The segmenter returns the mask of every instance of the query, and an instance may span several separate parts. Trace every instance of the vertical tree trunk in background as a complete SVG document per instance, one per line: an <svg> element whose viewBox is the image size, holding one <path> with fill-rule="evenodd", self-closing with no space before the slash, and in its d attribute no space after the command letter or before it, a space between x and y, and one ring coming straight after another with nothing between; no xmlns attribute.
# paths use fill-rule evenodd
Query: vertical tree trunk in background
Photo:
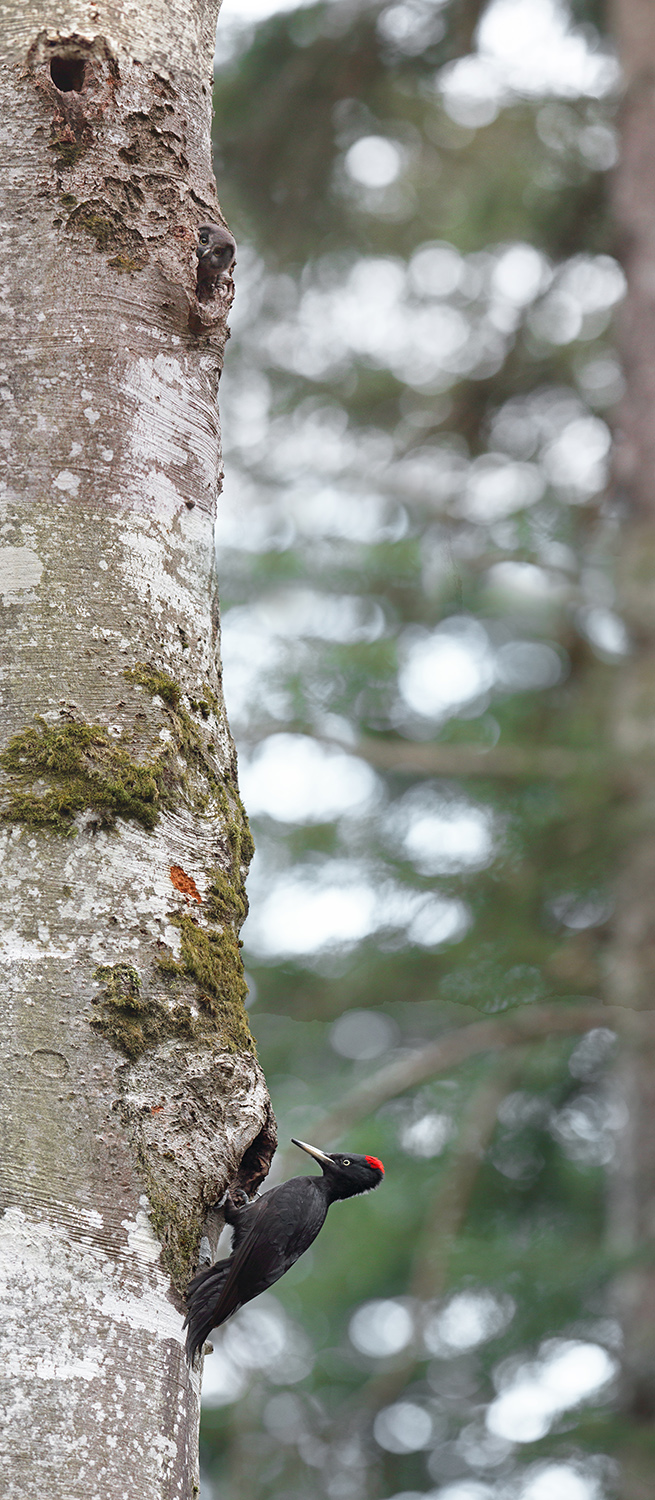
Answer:
<svg viewBox="0 0 655 1500"><path fill-rule="evenodd" d="M613 0L614 28L626 83L621 115L622 148L615 189L620 249L628 280L628 294L622 318L621 339L627 388L617 434L615 472L620 503L624 509L620 605L632 629L635 647L632 657L621 667L613 718L615 738L622 752L640 756L640 782L624 812L626 843L609 977L609 999L618 1004L651 1010L655 1004L655 11L650 0ZM625 1409L631 1420L631 1436L623 1456L622 1500L650 1500L653 1492L652 1440L655 1417L655 1048L651 1042L624 1054L620 1075L627 1120L612 1189L612 1231L615 1250L633 1260L632 1268L620 1274L617 1289L625 1336Z"/></svg>
<svg viewBox="0 0 655 1500"><path fill-rule="evenodd" d="M0 447L0 601L4 626L0 721L0 815L3 984L1 1054L3 1140L0 1162L0 1488L4 1496L158 1500L196 1493L198 1380L182 1362L180 1292L193 1268L205 1215L231 1179L253 1188L266 1174L274 1140L267 1093L248 1030L237 933L245 912L243 880L251 852L218 673L213 528L219 457L216 399L231 286L198 303L194 251L198 224L218 217L209 141L216 0L144 0L141 5L11 2L0 5L0 106L4 171Z"/></svg>

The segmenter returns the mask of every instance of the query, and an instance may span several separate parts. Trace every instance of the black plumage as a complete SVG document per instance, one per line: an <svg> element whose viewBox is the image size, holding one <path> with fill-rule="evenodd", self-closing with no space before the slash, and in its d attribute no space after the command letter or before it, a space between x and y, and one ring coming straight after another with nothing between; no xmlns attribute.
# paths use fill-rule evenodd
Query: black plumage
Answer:
<svg viewBox="0 0 655 1500"><path fill-rule="evenodd" d="M201 225L198 231L198 244L195 252L198 259L197 286L198 294L208 295L214 290L220 277L231 269L234 264L236 255L236 244L230 232L221 226L213 223Z"/></svg>
<svg viewBox="0 0 655 1500"><path fill-rule="evenodd" d="M295 1139L295 1144L315 1158L322 1168L322 1176L292 1178L242 1207L235 1205L229 1195L223 1205L226 1221L234 1227L234 1238L230 1256L197 1274L187 1288L187 1356L191 1363L213 1328L221 1324L243 1305L275 1283L310 1246L320 1231L332 1202L368 1191L378 1186L384 1174L382 1163L375 1157L341 1154L328 1154Z"/></svg>

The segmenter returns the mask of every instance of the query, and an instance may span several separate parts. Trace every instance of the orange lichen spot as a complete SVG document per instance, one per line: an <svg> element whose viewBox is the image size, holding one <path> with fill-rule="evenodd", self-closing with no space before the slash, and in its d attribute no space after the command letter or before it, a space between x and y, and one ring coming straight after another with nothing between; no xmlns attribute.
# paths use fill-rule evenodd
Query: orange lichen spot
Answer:
<svg viewBox="0 0 655 1500"><path fill-rule="evenodd" d="M163 1111L164 1107L162 1103L161 1105L151 1106L151 1114L156 1114Z"/></svg>
<svg viewBox="0 0 655 1500"><path fill-rule="evenodd" d="M194 899L200 903L201 898L194 880L178 865L170 865L170 876L172 883L176 889L186 896Z"/></svg>

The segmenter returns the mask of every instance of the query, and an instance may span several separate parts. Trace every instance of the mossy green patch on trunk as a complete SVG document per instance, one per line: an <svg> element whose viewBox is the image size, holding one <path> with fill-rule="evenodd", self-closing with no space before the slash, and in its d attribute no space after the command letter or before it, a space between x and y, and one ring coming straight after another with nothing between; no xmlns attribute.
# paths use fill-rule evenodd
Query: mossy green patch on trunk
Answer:
<svg viewBox="0 0 655 1500"><path fill-rule="evenodd" d="M187 1208L182 1210L171 1194L165 1192L151 1170L145 1153L137 1153L138 1164L142 1172L151 1209L150 1216L152 1228L162 1246L161 1260L178 1291L183 1294L190 1280L197 1270L198 1250L206 1210L204 1206L190 1216Z"/></svg>
<svg viewBox="0 0 655 1500"><path fill-rule="evenodd" d="M57 158L57 166L61 168L73 168L90 147L88 141L84 140L79 141L67 139L63 134L59 136L53 133L48 145L48 149L53 151Z"/></svg>
<svg viewBox="0 0 655 1500"><path fill-rule="evenodd" d="M184 1004L170 1007L160 999L142 996L141 980L137 970L128 963L120 962L112 966L102 965L95 970L94 977L104 985L103 992L92 1001L99 1013L91 1018L91 1025L100 1032L111 1045L131 1062L136 1061L147 1050L167 1040L176 1039L196 1040L195 1019L189 1006Z"/></svg>
<svg viewBox="0 0 655 1500"><path fill-rule="evenodd" d="M74 819L82 812L93 811L101 827L113 827L118 817L134 820L149 830L155 828L160 812L185 801L197 812L206 813L211 802L224 820L226 839L237 866L247 865L252 857L253 844L243 808L229 773L225 778L216 762L211 743L182 704L182 688L166 673L141 662L125 671L125 678L138 684L159 699L169 719L174 747L157 745L148 761L136 761L126 748L128 730L117 740L102 725L76 720L50 726L42 719L14 736L0 756L0 764L10 781L0 792L0 820L70 835L75 833ZM209 707L209 697L209 693L200 709Z"/></svg>
<svg viewBox="0 0 655 1500"><path fill-rule="evenodd" d="M212 712L217 712L216 703L213 695L208 692L203 697L199 698L189 696L189 701L193 712L200 715L205 720L209 719Z"/></svg>
<svg viewBox="0 0 655 1500"><path fill-rule="evenodd" d="M0 803L0 819L65 834L75 833L74 820L81 811L94 810L102 827L113 826L117 817L133 819L149 830L155 827L161 808L169 802L162 763L156 761L139 763L99 725L73 722L49 726L40 718L35 729L30 727L15 735L0 756L0 765L10 778ZM37 783L44 784L43 789L33 790Z"/></svg>
<svg viewBox="0 0 655 1500"><path fill-rule="evenodd" d="M248 902L244 884L240 877L237 883L232 882L222 870L216 868L212 873L209 889L205 904L207 915L224 926L228 924L240 928L248 913Z"/></svg>
<svg viewBox="0 0 655 1500"><path fill-rule="evenodd" d="M224 1049L236 1052L255 1052L244 1003L248 992L243 969L238 932L247 913L248 903L239 866L237 876L232 879L222 870L214 869L204 907L204 918L211 926L201 924L200 917L186 912L173 914L169 920L180 930L181 943L179 960L168 956L158 960L157 966L162 977L169 980L190 979L196 983L199 1014L197 1025L198 1039L214 1040L218 1035Z"/></svg>
<svg viewBox="0 0 655 1500"><path fill-rule="evenodd" d="M163 977L172 980L190 979L195 982L200 1016L198 1027L207 1038L220 1036L222 1046L233 1052L254 1052L254 1044L249 1027L244 1003L248 992L243 970L238 931L247 913L247 900L240 871L233 882L223 870L214 870L205 904L205 914L212 926L201 925L200 918L187 912L174 914L170 920L180 931L181 943L179 960L168 957L158 960L158 967Z"/></svg>
<svg viewBox="0 0 655 1500"><path fill-rule="evenodd" d="M219 805L224 819L226 835L235 867L247 869L254 852L254 845L246 814L231 772L224 773L217 768L201 730L182 703L182 688L168 673L148 663L139 662L124 671L126 680L137 684L161 701L168 715L175 744L180 754L194 772L199 773L200 785L190 776L182 777L188 794L205 811L207 796L201 789L205 786ZM219 704L212 691L205 687L202 699L188 698L191 708L204 720L212 713L218 714Z"/></svg>
<svg viewBox="0 0 655 1500"><path fill-rule="evenodd" d="M177 750L190 767L200 774L204 781L213 789L222 785L222 778L214 763L210 753L210 747L182 702L182 689L170 675L146 663L137 663L132 667L126 669L123 674L126 680L145 688L152 697L160 700L168 715ZM194 799L203 809L207 798L196 790ZM187 776L184 780L189 794L193 791Z"/></svg>
<svg viewBox="0 0 655 1500"><path fill-rule="evenodd" d="M237 789L236 785L229 783L229 796L225 793L226 811L226 829L235 867L239 869L243 868L247 871L253 856L255 847L247 816Z"/></svg>
<svg viewBox="0 0 655 1500"><path fill-rule="evenodd" d="M134 1063L147 1051L170 1040L185 1040L197 1046L208 1046L229 1052L254 1052L254 1044L248 1025L244 1002L247 992L240 956L238 940L232 930L209 934L197 928L189 916L172 918L182 929L182 962L168 959L159 962L157 968L162 979L194 979L199 989L193 1008L183 999L143 995L140 975L132 966L123 962L110 966L102 965L95 970L94 976L103 986L102 992L92 1001L98 1013L91 1018L91 1025L103 1035L113 1048Z"/></svg>
<svg viewBox="0 0 655 1500"><path fill-rule="evenodd" d="M201 1013L203 1030L220 1036L221 1044L226 1050L236 1052L254 1052L254 1043L250 1031L244 1004L248 992L243 970L239 939L231 926L215 930L204 929L192 915L184 913L172 917L170 921L181 930L181 954L176 976L193 979L198 989L198 1003ZM172 978L173 971L169 961L166 971Z"/></svg>
<svg viewBox="0 0 655 1500"><path fill-rule="evenodd" d="M180 686L169 674L146 663L136 663L134 667L125 669L123 674L127 681L133 682L146 688L152 696L157 696L169 707L176 711L180 708L182 694Z"/></svg>

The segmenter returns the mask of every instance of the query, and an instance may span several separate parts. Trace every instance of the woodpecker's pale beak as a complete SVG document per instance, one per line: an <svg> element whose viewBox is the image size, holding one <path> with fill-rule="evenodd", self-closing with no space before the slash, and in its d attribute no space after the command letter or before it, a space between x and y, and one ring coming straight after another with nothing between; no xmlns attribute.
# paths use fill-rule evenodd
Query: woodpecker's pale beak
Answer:
<svg viewBox="0 0 655 1500"><path fill-rule="evenodd" d="M314 1158L322 1165L327 1165L334 1168L335 1164L331 1157L314 1147L295 1138L291 1138L293 1144L294 1144Z"/></svg>

